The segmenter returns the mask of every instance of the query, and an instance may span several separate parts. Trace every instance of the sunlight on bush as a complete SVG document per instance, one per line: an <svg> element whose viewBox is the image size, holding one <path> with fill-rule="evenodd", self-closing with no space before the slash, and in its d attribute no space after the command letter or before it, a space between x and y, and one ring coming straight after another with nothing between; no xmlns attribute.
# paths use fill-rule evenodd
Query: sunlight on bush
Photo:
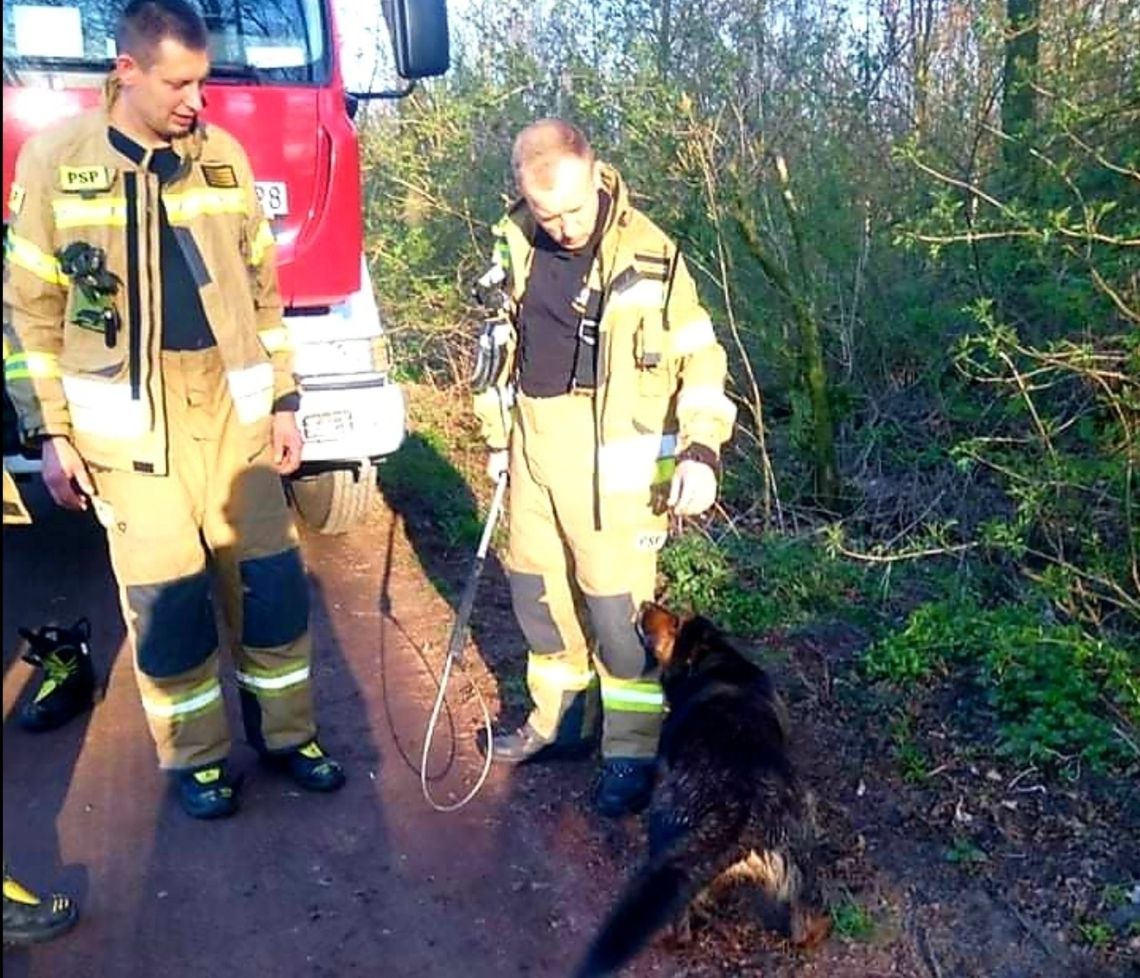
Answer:
<svg viewBox="0 0 1140 978"><path fill-rule="evenodd" d="M1140 659L1135 648L1088 636L1078 626L1054 624L1028 607L1008 606L985 610L970 602L943 602L924 605L913 613L902 630L872 645L862 661L866 675L905 687L945 678L960 670L983 692L999 718L998 752L1036 763L1054 763L1080 759L1097 768L1124 765L1137 757L1121 727L1140 727Z"/></svg>

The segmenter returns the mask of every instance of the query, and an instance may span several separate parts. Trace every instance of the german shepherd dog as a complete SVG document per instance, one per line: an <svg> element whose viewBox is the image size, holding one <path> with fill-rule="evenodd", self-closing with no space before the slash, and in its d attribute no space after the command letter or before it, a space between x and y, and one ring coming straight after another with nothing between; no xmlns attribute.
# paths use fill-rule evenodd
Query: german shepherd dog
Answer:
<svg viewBox="0 0 1140 978"><path fill-rule="evenodd" d="M754 883L766 909L763 919L798 946L811 946L827 936L830 919L821 912L814 870L815 830L812 800L798 780L787 755L788 721L786 710L765 671L742 656L713 624L703 617L680 618L657 604L645 603L638 614L638 629L645 649L657 659L669 711L662 730L658 757L659 781L648 815L648 857L618 900L576 972L577 978L600 978L618 973L662 927L674 923L678 937L688 933L689 912L731 883Z"/></svg>

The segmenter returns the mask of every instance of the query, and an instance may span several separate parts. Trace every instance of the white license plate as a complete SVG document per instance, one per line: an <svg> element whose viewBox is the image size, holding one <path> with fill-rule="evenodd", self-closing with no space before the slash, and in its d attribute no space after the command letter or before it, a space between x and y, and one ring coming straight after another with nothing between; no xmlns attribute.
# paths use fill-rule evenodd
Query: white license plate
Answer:
<svg viewBox="0 0 1140 978"><path fill-rule="evenodd" d="M287 184L282 181L256 181L255 190L263 211L267 218L287 216L289 212Z"/></svg>
<svg viewBox="0 0 1140 978"><path fill-rule="evenodd" d="M334 411L307 415L302 417L302 429L304 441L331 441L351 433L353 429L352 413L348 411Z"/></svg>

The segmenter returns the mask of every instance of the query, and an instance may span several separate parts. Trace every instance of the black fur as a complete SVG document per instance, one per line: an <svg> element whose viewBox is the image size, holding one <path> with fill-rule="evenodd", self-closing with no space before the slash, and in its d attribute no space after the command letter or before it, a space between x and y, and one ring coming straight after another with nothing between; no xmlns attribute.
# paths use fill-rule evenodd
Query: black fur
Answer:
<svg viewBox="0 0 1140 978"><path fill-rule="evenodd" d="M669 707L659 746L659 782L648 816L648 856L619 899L576 972L577 978L596 978L617 973L662 928L680 918L694 898L719 878L746 878L759 885L779 913L778 926L797 943L809 943L824 935L823 917L806 915L803 907L817 901L812 864L814 833L811 805L787 757L787 716L766 672L740 654L711 622L699 617L683 621L652 605L644 607L639 620L645 645L662 663L661 679ZM647 619L660 623L665 615L673 638L672 645Z"/></svg>

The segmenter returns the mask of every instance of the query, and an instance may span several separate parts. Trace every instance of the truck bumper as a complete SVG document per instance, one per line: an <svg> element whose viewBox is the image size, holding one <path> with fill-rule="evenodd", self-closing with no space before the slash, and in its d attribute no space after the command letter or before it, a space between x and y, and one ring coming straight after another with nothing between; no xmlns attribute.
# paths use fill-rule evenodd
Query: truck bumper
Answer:
<svg viewBox="0 0 1140 978"><path fill-rule="evenodd" d="M399 386L382 374L347 374L301 378L301 403L297 419L304 440L302 463L329 463L346 460L379 459L397 450L403 441L405 432L405 401Z"/></svg>

